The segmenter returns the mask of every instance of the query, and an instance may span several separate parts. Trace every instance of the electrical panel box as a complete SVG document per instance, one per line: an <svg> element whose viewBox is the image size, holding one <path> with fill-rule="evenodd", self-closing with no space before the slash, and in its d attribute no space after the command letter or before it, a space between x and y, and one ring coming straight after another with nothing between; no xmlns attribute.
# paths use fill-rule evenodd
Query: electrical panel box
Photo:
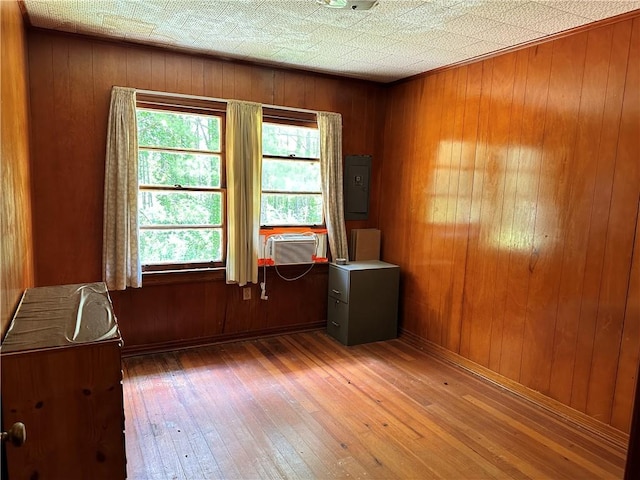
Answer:
<svg viewBox="0 0 640 480"><path fill-rule="evenodd" d="M371 161L372 159L370 155L349 155L345 157L344 178L344 208L345 220L367 220L369 212L369 195L371 168Z"/></svg>

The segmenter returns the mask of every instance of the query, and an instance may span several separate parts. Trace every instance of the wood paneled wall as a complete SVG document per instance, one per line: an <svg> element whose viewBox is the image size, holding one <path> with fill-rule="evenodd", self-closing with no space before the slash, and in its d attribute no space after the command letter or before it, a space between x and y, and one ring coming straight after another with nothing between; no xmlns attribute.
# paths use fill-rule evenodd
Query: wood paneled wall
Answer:
<svg viewBox="0 0 640 480"><path fill-rule="evenodd" d="M621 430L628 432L640 343L638 302L638 249L633 273L631 268L637 224L640 183L640 16L521 50L396 84L388 91L382 175L386 183L381 192L380 227L384 233L383 258L402 266L402 328Z"/></svg>
<svg viewBox="0 0 640 480"><path fill-rule="evenodd" d="M27 50L22 18L17 1L4 2L0 3L0 39L1 51L0 56L2 64L0 84L1 124L0 151L0 176L1 180L0 219L0 338L3 338L22 293L27 288L33 286L33 258L30 189L28 96L27 85Z"/></svg>
<svg viewBox="0 0 640 480"><path fill-rule="evenodd" d="M104 42L85 37L34 30L29 32L29 66L32 121L33 198L36 284L43 285L96 281L101 279L104 158L110 90L113 85L222 98L232 98L293 107L340 112L343 117L343 154L372 154L374 158L371 216L369 222L353 222L350 227L375 226L377 221L377 186L379 182L382 112L379 101L382 88L377 84L285 70L240 64L146 47ZM274 276L267 281L274 289L266 302L258 299L259 291L253 290L253 301L242 301L237 287L218 282L198 282L186 284L151 286L112 295L127 348L145 348L155 345L183 344L241 334L262 333L293 327L316 326L326 318L326 266L297 282L285 283Z"/></svg>

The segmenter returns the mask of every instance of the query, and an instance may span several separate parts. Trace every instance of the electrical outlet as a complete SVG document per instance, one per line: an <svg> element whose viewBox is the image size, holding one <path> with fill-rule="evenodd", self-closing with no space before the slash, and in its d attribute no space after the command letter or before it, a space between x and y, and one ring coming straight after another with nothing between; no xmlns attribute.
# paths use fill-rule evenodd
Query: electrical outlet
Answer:
<svg viewBox="0 0 640 480"><path fill-rule="evenodd" d="M242 289L242 294L243 300L250 300L251 298L251 289L250 287L246 287Z"/></svg>

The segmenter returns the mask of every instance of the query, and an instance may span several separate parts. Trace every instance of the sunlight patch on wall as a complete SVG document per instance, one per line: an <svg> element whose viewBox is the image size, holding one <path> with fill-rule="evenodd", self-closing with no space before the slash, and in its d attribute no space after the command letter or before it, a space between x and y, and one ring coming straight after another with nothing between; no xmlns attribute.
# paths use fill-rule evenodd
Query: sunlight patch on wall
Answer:
<svg viewBox="0 0 640 480"><path fill-rule="evenodd" d="M441 140L439 145L427 195L430 197L429 206L426 210L426 223L439 226L461 224L475 225L486 233L481 235L481 242L490 248L529 251L532 247L536 222L549 216L541 210L555 207L539 203L538 198L538 183L541 154L539 149L522 145L515 147L487 146L481 157L477 155L477 144L455 140ZM485 220L491 223L480 224Z"/></svg>

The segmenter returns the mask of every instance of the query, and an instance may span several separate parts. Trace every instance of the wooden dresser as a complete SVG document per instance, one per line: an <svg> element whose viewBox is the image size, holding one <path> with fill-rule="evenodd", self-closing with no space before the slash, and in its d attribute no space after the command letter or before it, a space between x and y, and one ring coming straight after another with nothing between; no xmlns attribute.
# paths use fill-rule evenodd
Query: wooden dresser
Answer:
<svg viewBox="0 0 640 480"><path fill-rule="evenodd" d="M115 480L126 478L121 358L122 341L106 286L102 282L27 289L22 299L0 349L1 398L3 431L17 421L26 425L26 442L21 446L6 445L9 480L33 479L44 480L104 479Z"/></svg>

